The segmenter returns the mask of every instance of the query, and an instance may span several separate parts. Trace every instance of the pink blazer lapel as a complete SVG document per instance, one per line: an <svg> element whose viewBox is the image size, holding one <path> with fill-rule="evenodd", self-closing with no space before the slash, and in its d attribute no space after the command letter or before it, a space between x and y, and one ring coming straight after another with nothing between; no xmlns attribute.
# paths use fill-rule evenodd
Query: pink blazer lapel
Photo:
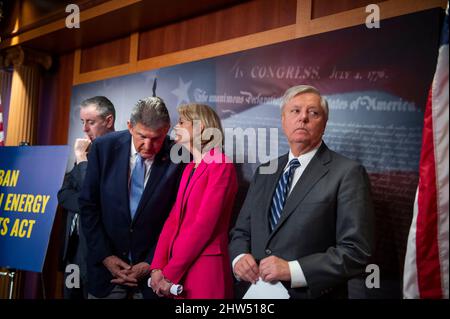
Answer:
<svg viewBox="0 0 450 319"><path fill-rule="evenodd" d="M179 189L181 192L178 193L182 195L181 201L175 204L179 206L175 209L177 210L176 221L177 229L179 229L183 220L185 209L186 204L190 194L196 181L202 174L208 165L202 161L196 169L193 176L188 180L193 168L194 170L195 163L189 163L184 170ZM169 256L171 256L174 242L177 235L179 231L175 231L171 240L169 251Z"/></svg>
<svg viewBox="0 0 450 319"><path fill-rule="evenodd" d="M196 182L202 175L205 171L208 166L208 163L212 161L212 162L219 161L223 160L223 154L216 149L212 149L205 155L197 168L196 168L194 173L190 180L189 179L192 170L195 166L194 162L189 163L185 169L182 178L179 188L183 190L181 202L179 209L179 218L178 222L181 223L187 202Z"/></svg>
<svg viewBox="0 0 450 319"><path fill-rule="evenodd" d="M191 174L192 169L194 169L195 163L191 163L189 164L189 168L190 168L185 177L184 175L183 178L186 177L184 181L183 186L188 188L184 191L184 195L182 201L182 210L184 210L184 208L192 190L195 184L198 179L203 173L207 167L207 164L202 161L196 169L187 186L186 185L189 179L189 175Z"/></svg>

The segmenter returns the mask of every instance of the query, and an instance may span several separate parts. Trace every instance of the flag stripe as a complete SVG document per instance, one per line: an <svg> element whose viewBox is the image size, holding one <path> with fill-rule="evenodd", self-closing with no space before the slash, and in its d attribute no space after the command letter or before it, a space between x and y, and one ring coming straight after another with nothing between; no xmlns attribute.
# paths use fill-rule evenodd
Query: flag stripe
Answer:
<svg viewBox="0 0 450 319"><path fill-rule="evenodd" d="M441 46L438 61L438 67L433 84L433 111L435 158L436 163L437 201L437 212L438 216L437 225L437 239L438 243L442 293L444 298L449 298L448 288L449 286L449 126L448 122L449 116L449 80L448 82L449 72L448 64L449 58L448 35L448 24L446 27L447 33L445 34L446 40L442 41L448 45Z"/></svg>
<svg viewBox="0 0 450 319"><path fill-rule="evenodd" d="M437 212L436 181L433 134L432 99L432 91L430 91L425 113L423 133L421 157L419 173L418 210L417 224L416 245L418 282L420 295L421 298L441 298L441 282L440 277L439 254L437 242Z"/></svg>
<svg viewBox="0 0 450 319"><path fill-rule="evenodd" d="M435 73L428 97L425 111L421 154L419 172L419 183L416 195L413 218L409 235L405 263L403 288L404 286L404 298L449 298L449 232L449 136L449 99L448 95L449 85L449 68L448 63L449 59L448 44L448 5L443 26L437 64Z"/></svg>
<svg viewBox="0 0 450 319"><path fill-rule="evenodd" d="M407 249L405 259L404 273L403 284L403 292L404 298L419 298L419 293L417 279L416 246L416 230L418 211L418 207L417 203L418 199L418 187L417 187L414 205L413 210L413 217L408 238L407 245Z"/></svg>

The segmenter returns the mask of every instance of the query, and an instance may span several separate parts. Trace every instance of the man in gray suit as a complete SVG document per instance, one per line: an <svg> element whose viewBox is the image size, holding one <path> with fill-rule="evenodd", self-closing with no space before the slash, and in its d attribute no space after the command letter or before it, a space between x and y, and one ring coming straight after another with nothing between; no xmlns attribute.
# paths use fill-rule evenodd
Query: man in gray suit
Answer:
<svg viewBox="0 0 450 319"><path fill-rule="evenodd" d="M113 103L107 98L103 96L96 96L82 101L80 108L80 119L85 137L76 139L74 144L75 164L72 170L65 175L64 181L62 187L58 193L58 201L67 213L62 260L65 268L70 264L74 264L79 266L80 274L80 288L69 288L66 284L66 279L69 273L64 269L64 299L87 299L87 268L86 264L87 252L87 245L84 233L80 226L79 209L78 201L87 170L87 155L92 142L98 137L114 131L115 116L116 112Z"/></svg>
<svg viewBox="0 0 450 319"><path fill-rule="evenodd" d="M315 87L300 85L287 90L282 100L281 111L282 126L290 146L290 152L258 168L254 176L235 226L231 232L231 239L229 248L235 276L242 282L254 283L259 280L270 282L279 281L286 287L291 298L347 298L347 280L363 273L373 250L373 211L369 179L363 166L330 150L322 140L328 117L328 104ZM265 166L273 167L275 164L278 170L273 174L264 174Z"/></svg>

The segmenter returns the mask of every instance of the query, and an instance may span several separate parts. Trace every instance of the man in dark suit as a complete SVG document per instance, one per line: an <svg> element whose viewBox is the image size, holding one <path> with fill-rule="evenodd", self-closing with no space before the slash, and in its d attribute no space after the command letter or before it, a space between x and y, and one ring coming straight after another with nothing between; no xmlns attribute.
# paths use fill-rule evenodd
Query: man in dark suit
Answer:
<svg viewBox="0 0 450 319"><path fill-rule="evenodd" d="M79 223L79 209L78 200L85 176L87 167L87 158L88 150L92 141L98 137L114 131L115 113L115 109L111 101L103 96L96 96L83 101L80 106L80 117L85 135L85 138L77 138L74 145L75 161L75 165L71 171L66 174L62 187L58 193L58 201L67 213L63 251L63 263L65 268L70 264L74 264L79 267L80 281L80 288L72 288L68 287L64 279L64 299L87 299L86 274L86 264L87 246L85 237ZM68 273L65 272L65 279Z"/></svg>
<svg viewBox="0 0 450 319"><path fill-rule="evenodd" d="M366 171L361 165L330 150L322 140L328 117L328 104L315 87L300 85L287 90L282 101L281 116L282 126L290 147L290 152L257 169L235 226L232 231L229 248L235 276L243 282L254 283L259 280L269 282L280 281L286 288L291 298L332 298L347 297L347 280L363 273L373 249L373 210L369 181ZM267 167L277 167L275 174L267 174Z"/></svg>
<svg viewBox="0 0 450 319"><path fill-rule="evenodd" d="M81 220L88 244L88 282L90 298L102 298L121 299L129 297L138 298L157 298L147 284L149 268L160 232L175 199L182 167L171 162L169 157L171 142L167 135L170 125L169 113L162 99L154 97L138 101L131 114L127 130L109 134L96 140L92 145L89 155L89 162L85 181L80 198Z"/></svg>

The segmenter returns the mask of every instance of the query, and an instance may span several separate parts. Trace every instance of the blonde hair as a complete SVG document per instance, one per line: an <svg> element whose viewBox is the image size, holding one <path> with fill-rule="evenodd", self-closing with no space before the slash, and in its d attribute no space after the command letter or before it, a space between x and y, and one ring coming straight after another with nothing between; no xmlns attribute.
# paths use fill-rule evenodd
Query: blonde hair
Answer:
<svg viewBox="0 0 450 319"><path fill-rule="evenodd" d="M213 148L218 147L223 147L224 143L224 134L220 119L216 112L209 105L193 103L179 106L177 110L180 116L184 118L189 121L199 120L203 126L201 141L202 152L206 152ZM220 133L220 139L216 139L214 134L207 139L202 139L204 138L203 133L208 129L213 129L213 131L218 130Z"/></svg>

